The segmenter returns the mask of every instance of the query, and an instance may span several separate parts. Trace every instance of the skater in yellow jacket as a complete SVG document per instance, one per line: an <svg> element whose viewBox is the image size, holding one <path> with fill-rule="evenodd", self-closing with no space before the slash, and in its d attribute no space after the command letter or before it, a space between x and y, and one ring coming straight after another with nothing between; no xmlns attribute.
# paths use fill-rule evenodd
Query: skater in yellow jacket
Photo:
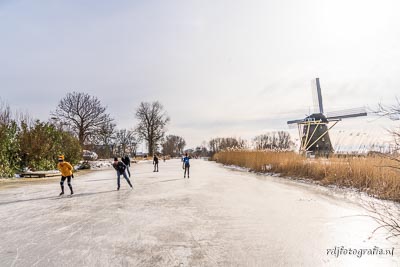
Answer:
<svg viewBox="0 0 400 267"><path fill-rule="evenodd" d="M61 179L60 184L62 192L61 190L60 196L64 194L64 182L67 178L67 183L70 189L71 193L72 196L73 192L73 189L71 183L71 177L73 177L73 173L72 172L73 168L69 162L64 161L64 155L60 155L58 158L58 162L57 167L61 173Z"/></svg>

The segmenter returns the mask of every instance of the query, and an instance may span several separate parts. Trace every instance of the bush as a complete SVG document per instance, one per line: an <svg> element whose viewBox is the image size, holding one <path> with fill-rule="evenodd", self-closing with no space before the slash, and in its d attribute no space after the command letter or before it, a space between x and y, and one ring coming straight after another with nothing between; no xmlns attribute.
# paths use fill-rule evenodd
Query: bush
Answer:
<svg viewBox="0 0 400 267"><path fill-rule="evenodd" d="M21 166L23 168L27 167L33 170L50 170L55 168L58 155L63 154L66 160L74 164L78 162L81 158L81 148L77 139L68 133L55 128L55 126L49 123L40 122L38 119L31 127L22 121L21 126L21 130L18 136L21 149L20 154L22 159Z"/></svg>
<svg viewBox="0 0 400 267"><path fill-rule="evenodd" d="M13 121L7 124L0 124L0 177L13 177L16 170L18 169L20 160L18 152L19 150L19 144L17 138L17 132L18 128L16 123Z"/></svg>

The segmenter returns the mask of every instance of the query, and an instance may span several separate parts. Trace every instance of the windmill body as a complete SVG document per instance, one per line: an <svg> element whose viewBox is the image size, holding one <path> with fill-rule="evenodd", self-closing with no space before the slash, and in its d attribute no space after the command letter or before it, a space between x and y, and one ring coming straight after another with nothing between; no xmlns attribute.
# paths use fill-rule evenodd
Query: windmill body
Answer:
<svg viewBox="0 0 400 267"><path fill-rule="evenodd" d="M367 115L365 108L360 108L345 110L329 113L325 116L323 106L321 89L319 79L319 77L312 81L314 100L314 105L316 108L316 112L303 119L293 120L286 122L290 125L297 124L301 141L300 148L300 152L304 154L313 154L319 156L326 156L334 152L329 135L329 130L333 127L340 121L347 118L358 117Z"/></svg>

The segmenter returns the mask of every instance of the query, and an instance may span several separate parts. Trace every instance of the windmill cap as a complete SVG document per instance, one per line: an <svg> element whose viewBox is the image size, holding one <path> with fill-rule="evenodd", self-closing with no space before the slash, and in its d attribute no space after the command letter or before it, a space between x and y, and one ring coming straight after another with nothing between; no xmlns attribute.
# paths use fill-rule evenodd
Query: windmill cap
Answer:
<svg viewBox="0 0 400 267"><path fill-rule="evenodd" d="M322 114L320 113L316 113L312 114L306 117L306 119L313 119L319 121L319 120L323 122L328 122L327 118Z"/></svg>

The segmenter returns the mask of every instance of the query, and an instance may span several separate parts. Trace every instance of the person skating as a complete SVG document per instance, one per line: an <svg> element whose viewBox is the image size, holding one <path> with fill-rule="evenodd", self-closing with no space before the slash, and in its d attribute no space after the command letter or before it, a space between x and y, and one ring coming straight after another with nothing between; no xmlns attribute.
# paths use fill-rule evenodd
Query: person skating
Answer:
<svg viewBox="0 0 400 267"><path fill-rule="evenodd" d="M126 166L126 170L127 172L129 177L131 177L130 168L130 163L131 163L130 159L128 155L124 156L126 157L121 158L121 160Z"/></svg>
<svg viewBox="0 0 400 267"><path fill-rule="evenodd" d="M123 175L123 176L131 188L133 188L133 187L126 173L126 166L123 162L119 161L118 162L118 158L114 158L113 168L117 171L117 190L121 189L120 188L120 176Z"/></svg>
<svg viewBox="0 0 400 267"><path fill-rule="evenodd" d="M183 166L182 166L184 170L184 178L186 178L186 171L187 173L188 178L190 178L189 175L190 164L189 161L190 157L189 159L188 153L185 153L185 156L182 161L183 161Z"/></svg>
<svg viewBox="0 0 400 267"><path fill-rule="evenodd" d="M60 171L62 176L61 177L60 185L61 187L61 192L59 195L59 196L64 195L64 182L67 178L67 182L69 189L70 187L70 194L73 195L73 189L71 183L71 177L73 177L73 171L72 173L73 168L71 164L68 162L64 161L64 155L60 155L58 158L58 162L57 167L59 171Z"/></svg>
<svg viewBox="0 0 400 267"><path fill-rule="evenodd" d="M154 168L153 172L157 172L159 171L158 168L158 164L159 160L156 154L155 154L153 158L153 162Z"/></svg>

